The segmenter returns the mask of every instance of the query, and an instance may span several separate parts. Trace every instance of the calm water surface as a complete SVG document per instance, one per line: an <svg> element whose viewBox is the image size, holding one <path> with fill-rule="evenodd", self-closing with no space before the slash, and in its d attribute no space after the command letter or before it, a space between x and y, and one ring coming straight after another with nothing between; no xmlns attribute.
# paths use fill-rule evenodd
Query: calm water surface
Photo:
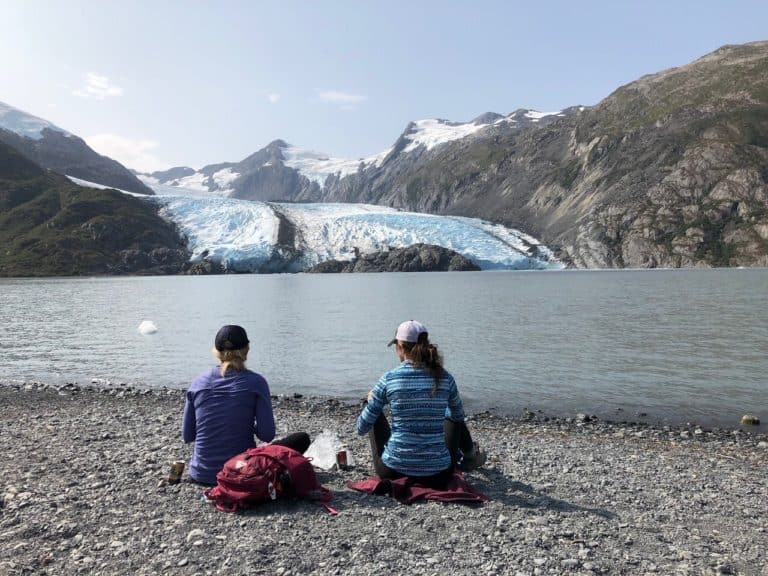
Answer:
<svg viewBox="0 0 768 576"><path fill-rule="evenodd" d="M196 373L212 365L211 349L215 332L225 322L245 325L253 345L249 366L266 376L274 393L321 394L353 399L362 397L384 371L396 365L394 354L386 345L399 321L415 317L425 323L443 352L469 409L517 413L526 407L562 415L582 411L616 419L635 419L643 411L652 419L672 422L693 421L706 425L734 425L746 411L768 418L768 270L491 272L465 273L339 275L244 275L240 276L0 280L0 307L3 329L0 333L0 379L7 381L81 382L100 379L154 386L185 387ZM138 333L137 326L145 319L154 321L159 331L147 337Z"/></svg>

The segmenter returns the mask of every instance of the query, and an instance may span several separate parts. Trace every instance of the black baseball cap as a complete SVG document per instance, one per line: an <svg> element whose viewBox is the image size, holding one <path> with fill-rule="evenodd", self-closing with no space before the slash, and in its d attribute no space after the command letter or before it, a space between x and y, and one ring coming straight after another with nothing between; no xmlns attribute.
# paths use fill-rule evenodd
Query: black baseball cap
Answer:
<svg viewBox="0 0 768 576"><path fill-rule="evenodd" d="M217 332L215 339L215 348L220 351L237 350L244 348L250 343L245 330L241 326L235 325L225 325Z"/></svg>

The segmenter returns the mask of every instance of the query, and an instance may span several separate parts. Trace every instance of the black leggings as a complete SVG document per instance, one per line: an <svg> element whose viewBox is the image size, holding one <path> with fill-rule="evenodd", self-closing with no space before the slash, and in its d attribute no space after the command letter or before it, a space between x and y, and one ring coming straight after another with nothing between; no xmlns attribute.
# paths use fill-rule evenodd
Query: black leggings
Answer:
<svg viewBox="0 0 768 576"><path fill-rule="evenodd" d="M277 440L273 440L271 444L284 446L295 450L303 454L308 448L311 442L308 434L304 432L296 432Z"/></svg>
<svg viewBox="0 0 768 576"><path fill-rule="evenodd" d="M295 450L303 454L306 451L310 444L310 438L308 434L304 432L296 432L298 433L293 433L283 438L271 442L272 444L284 446ZM191 478L187 479L191 482L207 486L212 486L216 484L216 482L211 483L199 482Z"/></svg>
<svg viewBox="0 0 768 576"><path fill-rule="evenodd" d="M433 475L419 478L419 481L427 485L438 487L444 486L453 473L459 452L470 452L473 447L473 442L465 421L456 422L446 418L444 422L445 441L452 458L452 464L446 469ZM378 417L369 433L374 469L375 473L382 479L395 479L404 477L405 475L387 466L381 459L385 446L391 435L391 429L388 421L382 412Z"/></svg>

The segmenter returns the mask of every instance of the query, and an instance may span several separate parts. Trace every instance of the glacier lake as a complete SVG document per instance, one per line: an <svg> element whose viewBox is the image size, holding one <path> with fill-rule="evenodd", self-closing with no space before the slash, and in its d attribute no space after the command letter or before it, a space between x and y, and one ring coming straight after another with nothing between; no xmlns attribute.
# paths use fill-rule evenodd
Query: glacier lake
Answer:
<svg viewBox="0 0 768 576"><path fill-rule="evenodd" d="M362 398L383 372L397 365L394 352L386 346L399 322L413 317L424 322L444 355L446 367L456 376L467 410L518 414L526 408L564 417L581 412L615 420L640 420L736 427L742 414L753 413L768 421L768 269L722 269L718 270L567 271L330 275L301 274L151 277L0 279L0 305L4 328L0 334L0 380L5 382L102 383L185 388L197 373L213 365L211 351L214 334L222 324L242 324L248 331L252 348L248 367L265 375L274 394L322 395L352 400ZM155 334L141 335L137 327L146 319L158 326Z"/></svg>

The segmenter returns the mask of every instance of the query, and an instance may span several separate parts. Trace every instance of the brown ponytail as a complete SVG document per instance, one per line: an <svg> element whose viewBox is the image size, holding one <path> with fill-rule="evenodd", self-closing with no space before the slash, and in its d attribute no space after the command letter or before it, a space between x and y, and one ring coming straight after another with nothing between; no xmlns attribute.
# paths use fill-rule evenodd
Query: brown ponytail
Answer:
<svg viewBox="0 0 768 576"><path fill-rule="evenodd" d="M417 343L401 341L399 343L408 359L412 362L414 366L427 369L433 378L434 382L432 390L432 396L434 396L439 388L444 371L442 363L443 359L436 346L430 342L427 331L419 334Z"/></svg>

